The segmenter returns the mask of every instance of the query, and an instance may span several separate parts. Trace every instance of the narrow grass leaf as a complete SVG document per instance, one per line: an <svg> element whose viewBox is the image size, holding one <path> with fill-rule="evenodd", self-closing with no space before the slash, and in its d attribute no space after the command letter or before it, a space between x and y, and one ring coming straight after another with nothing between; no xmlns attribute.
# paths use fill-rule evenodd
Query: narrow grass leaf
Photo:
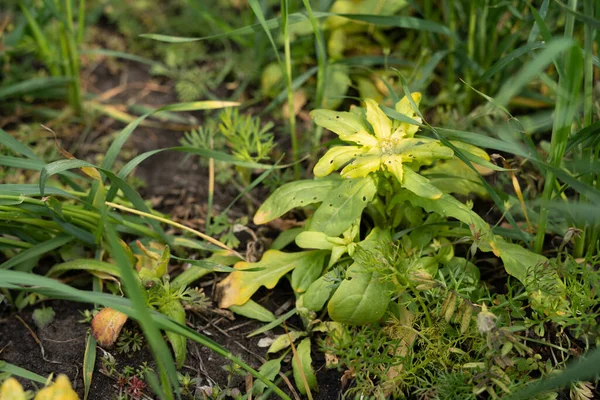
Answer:
<svg viewBox="0 0 600 400"><path fill-rule="evenodd" d="M112 50L108 49L96 48L98 49L92 49L80 50L78 54L95 55L99 55L117 58L133 61L147 65L152 66L161 67L165 67L162 63L140 56L119 51Z"/></svg>
<svg viewBox="0 0 600 400"><path fill-rule="evenodd" d="M33 160L39 160L39 157L28 147L0 128L0 143L4 146L8 147L10 150Z"/></svg>
<svg viewBox="0 0 600 400"><path fill-rule="evenodd" d="M574 43L571 39L563 38L558 38L547 44L545 48L530 62L522 67L520 71L513 78L508 80L501 88L498 94L495 98L495 102L501 107L505 107L511 98L518 94L533 80L538 77L557 56L567 50L573 47Z"/></svg>
<svg viewBox="0 0 600 400"><path fill-rule="evenodd" d="M84 394L84 400L87 400L89 394L95 366L96 358L96 341L92 334L88 333L86 343L86 347L84 355L83 366L83 372Z"/></svg>
<svg viewBox="0 0 600 400"><path fill-rule="evenodd" d="M171 43L186 43L205 40L209 40L235 36L241 36L255 33L264 32L266 29L270 31L279 28L281 18L277 17L272 19L266 20L265 23L259 23L243 27L229 32L213 35L197 38L171 36L159 34L145 34L139 35L142 37L154 40ZM288 15L288 24L293 24L306 21L308 17L302 13L296 13ZM331 15L331 13L314 12L314 18L324 18Z"/></svg>
<svg viewBox="0 0 600 400"><path fill-rule="evenodd" d="M47 382L47 378L44 377L38 374L5 361L0 360L0 372L3 372L26 379L39 383L43 385Z"/></svg>
<svg viewBox="0 0 600 400"><path fill-rule="evenodd" d="M37 244L32 247L22 251L15 256L0 264L0 269L7 269L12 268L28 260L39 257L60 247L68 243L74 239L74 237L61 235L44 242Z"/></svg>
<svg viewBox="0 0 600 400"><path fill-rule="evenodd" d="M249 338L253 337L268 331L280 325L285 321L291 317L296 314L297 310L295 308L279 317L275 320L267 324L262 327L255 330L246 336Z"/></svg>
<svg viewBox="0 0 600 400"><path fill-rule="evenodd" d="M111 144L101 165L101 168L106 169L111 169L116 159L124 144L138 125L148 117L156 113L164 111L178 112L217 109L222 108L239 106L239 103L235 102L219 101L197 101L199 102L178 103L165 106L144 114L129 124L121 131L117 137Z"/></svg>
<svg viewBox="0 0 600 400"><path fill-rule="evenodd" d="M67 77L46 77L42 78L33 78L17 83L1 88L0 89L0 101L6 100L25 95L31 95L37 92L49 89L53 89L59 87L67 87L73 80Z"/></svg>
<svg viewBox="0 0 600 400"><path fill-rule="evenodd" d="M373 14L341 14L329 13L330 15L334 15L356 21L365 22L379 26L412 29L440 34L457 39L459 39L453 31L446 26L438 23L413 17L401 16L371 15Z"/></svg>
<svg viewBox="0 0 600 400"><path fill-rule="evenodd" d="M563 10L572 15L577 19L590 26L597 30L600 30L600 21L592 17L581 13L573 9L559 0L554 0L554 2L560 6Z"/></svg>
<svg viewBox="0 0 600 400"><path fill-rule="evenodd" d="M510 63L519 58L529 53L533 50L541 49L545 47L545 42L532 42L514 50L502 58L498 61L478 79L485 81L489 79L498 72L502 70L507 67Z"/></svg>
<svg viewBox="0 0 600 400"><path fill-rule="evenodd" d="M139 281L134 274L134 269L120 243L112 225L108 223L105 227L105 236L110 246L111 253L121 270L121 276L126 294L131 301L137 319L152 351L154 357L156 361L163 390L166 392L169 398L173 398L173 394L172 387L177 393L178 383L174 361L169 349L158 328L153 322Z"/></svg>

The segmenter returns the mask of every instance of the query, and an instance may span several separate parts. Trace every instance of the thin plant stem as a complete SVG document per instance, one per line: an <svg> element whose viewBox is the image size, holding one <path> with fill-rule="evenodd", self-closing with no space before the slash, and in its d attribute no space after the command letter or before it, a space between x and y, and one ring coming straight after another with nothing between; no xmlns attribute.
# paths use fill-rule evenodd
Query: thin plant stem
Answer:
<svg viewBox="0 0 600 400"><path fill-rule="evenodd" d="M584 87L583 110L583 128L592 125L593 101L593 64L592 62L593 50L594 30L591 24L584 24ZM585 223L580 227L582 230L581 235L575 239L574 251L573 253L575 257L581 257L585 250L586 239L591 235L591 231L594 229L595 221L591 221L592 223ZM584 13L587 15L593 15L594 11L593 6L593 0L584 0ZM593 154L590 148L583 149L582 159L593 163ZM587 184L593 185L594 173L589 173L584 179ZM579 201L584 202L587 201L582 194Z"/></svg>
<svg viewBox="0 0 600 400"><path fill-rule="evenodd" d="M316 18L315 17L309 0L302 0L307 11L315 37L317 53L317 65L318 63L316 94L315 104L316 108L322 107L323 98L326 75L327 56L322 34Z"/></svg>
<svg viewBox="0 0 600 400"><path fill-rule="evenodd" d="M206 241L226 250L243 260L245 259L243 256L233 249L229 247L223 243L203 233L193 229L184 225L168 219L124 206L111 202L105 202L106 205L117 209L148 218L156 220L189 232L201 238Z"/></svg>
<svg viewBox="0 0 600 400"><path fill-rule="evenodd" d="M423 10L424 8L424 16L425 20L432 20L432 1L430 0L425 0ZM422 31L423 39L423 47L428 49L429 45L429 32L425 31Z"/></svg>
<svg viewBox="0 0 600 400"><path fill-rule="evenodd" d="M284 62L285 68L286 87L288 103L288 111L289 115L288 120L290 132L294 166L294 172L296 179L300 179L300 166L297 162L299 157L298 141L296 131L296 118L294 110L294 100L292 83L291 50L288 15L289 15L289 5L288 0L281 0L282 25L284 44L284 50L285 58Z"/></svg>
<svg viewBox="0 0 600 400"><path fill-rule="evenodd" d="M475 36L477 16L477 7L475 1L471 1L470 6L469 25L468 32L468 36L467 51L469 58L474 59L475 57ZM471 90L466 90L465 107L465 112L469 112L471 104L473 91ZM473 76L473 72L471 68L467 68L466 75L466 79L469 84L472 84Z"/></svg>
<svg viewBox="0 0 600 400"><path fill-rule="evenodd" d="M84 32L85 28L85 13L86 1L84 0L79 0L78 5L78 18L77 41L77 45L81 45L83 41Z"/></svg>
<svg viewBox="0 0 600 400"><path fill-rule="evenodd" d="M553 166L559 168L563 158L570 132L572 120L569 120L570 114L568 109L571 105L568 91L569 83L569 79L575 79L564 73L559 79L559 90L555 110L555 118L552 131L550 157L549 163ZM544 187L542 195L542 204L539 217L538 227L534 243L534 250L538 253L542 253L548 221L549 213L548 205L552 198L556 181L556 177L552 171L547 170L545 178ZM574 15L569 13L566 17L565 30L564 37L569 38L573 37L574 21ZM565 52L563 68L572 60L570 60L571 52ZM572 10L576 10L577 4L577 0L570 0L569 6Z"/></svg>
<svg viewBox="0 0 600 400"><path fill-rule="evenodd" d="M209 160L209 179L208 190L207 211L205 225L205 229L208 233L211 226L212 215L214 196L215 181L214 158L211 157ZM210 143L210 149L213 150L214 148L214 139L211 134Z"/></svg>
<svg viewBox="0 0 600 400"><path fill-rule="evenodd" d="M449 53L447 57L448 64L447 69L447 80L449 92L453 94L455 90L455 83L456 79L455 74L455 58L456 42L453 35L448 38L448 43ZM448 0L447 5L447 11L448 25L450 29L453 33L456 33L455 3L455 0Z"/></svg>

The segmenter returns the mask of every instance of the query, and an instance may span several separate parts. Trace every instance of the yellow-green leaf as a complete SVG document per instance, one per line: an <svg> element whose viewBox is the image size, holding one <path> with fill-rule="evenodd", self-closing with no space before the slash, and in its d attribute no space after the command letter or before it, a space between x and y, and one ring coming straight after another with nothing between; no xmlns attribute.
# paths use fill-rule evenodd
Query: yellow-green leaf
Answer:
<svg viewBox="0 0 600 400"><path fill-rule="evenodd" d="M414 171L409 167L403 166L403 173L402 186L407 189L419 196L424 198L431 199L439 199L443 193L436 187L431 184L430 181Z"/></svg>
<svg viewBox="0 0 600 400"><path fill-rule="evenodd" d="M305 338L300 342L296 348L296 353L292 360L293 373L296 386L303 395L307 394L308 389L317 389L317 379L312 365L311 348L311 343L309 338Z"/></svg>
<svg viewBox="0 0 600 400"><path fill-rule="evenodd" d="M373 99L365 99L366 111L366 116L367 120L373 128L374 133L377 138L381 139L385 139L390 137L392 132L392 123L391 121L379 106Z"/></svg>
<svg viewBox="0 0 600 400"><path fill-rule="evenodd" d="M329 191L328 195L313 216L308 229L312 231L319 231L324 233L329 236L337 236L341 234L353 223L361 216L362 212L369 202L373 200L377 190L375 183L372 177L368 176L363 178L344 180L340 186L334 189Z"/></svg>
<svg viewBox="0 0 600 400"><path fill-rule="evenodd" d="M281 335L276 338L268 349L267 353L275 353L280 351L290 346L291 342L295 342L299 338L306 336L306 332L290 330L286 333Z"/></svg>
<svg viewBox="0 0 600 400"><path fill-rule="evenodd" d="M310 265L322 259L322 252L318 250L293 253L286 253L275 250L268 250L263 256L262 260L256 263L242 262L236 263L234 267L236 271L231 273L222 281L218 285L218 292L220 297L219 307L226 308L232 305L241 305L247 302L262 285L269 289L274 287L282 277L300 265L308 264ZM250 268L263 268L259 271L243 271Z"/></svg>
<svg viewBox="0 0 600 400"><path fill-rule="evenodd" d="M335 179L319 179L315 180L302 180L285 184L273 192L259 208L254 217L254 224L263 224L281 216L293 208L300 207L323 201L330 191L341 184L343 180Z"/></svg>
<svg viewBox="0 0 600 400"><path fill-rule="evenodd" d="M55 382L49 386L39 391L33 400L79 400L77 393L72 389L71 383L66 375L61 374L57 378Z"/></svg>
<svg viewBox="0 0 600 400"><path fill-rule="evenodd" d="M26 400L25 392L19 382L15 378L11 377L2 383L2 385L0 388L0 400Z"/></svg>

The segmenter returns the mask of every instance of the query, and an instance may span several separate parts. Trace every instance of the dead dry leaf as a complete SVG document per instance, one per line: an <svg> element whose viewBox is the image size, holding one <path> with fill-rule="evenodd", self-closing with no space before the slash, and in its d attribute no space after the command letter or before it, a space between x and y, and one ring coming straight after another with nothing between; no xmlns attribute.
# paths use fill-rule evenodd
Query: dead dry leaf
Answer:
<svg viewBox="0 0 600 400"><path fill-rule="evenodd" d="M101 347L111 348L117 340L123 326L128 319L127 315L111 308L104 308L92 319L92 334Z"/></svg>

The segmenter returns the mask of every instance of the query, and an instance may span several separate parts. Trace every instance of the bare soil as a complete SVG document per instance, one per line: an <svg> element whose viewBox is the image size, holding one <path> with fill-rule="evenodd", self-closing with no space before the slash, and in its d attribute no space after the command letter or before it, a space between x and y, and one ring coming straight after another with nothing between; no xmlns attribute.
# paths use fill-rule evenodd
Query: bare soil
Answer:
<svg viewBox="0 0 600 400"><path fill-rule="evenodd" d="M0 359L46 377L51 374L67 374L79 395L83 399L82 370L87 333L90 327L89 323L81 323L81 311L93 309L90 305L59 300L47 300L43 305L55 309L55 320L42 330L36 326L32 318L33 311L42 304L25 308L20 312L0 307ZM207 173L194 158L185 159L183 153L166 151L149 158L136 169L135 174L146 183L140 192L144 198L152 200L154 207L164 212L175 212L179 218L194 221L200 220L205 207L207 192ZM189 325L223 346L252 366L258 369L264 360L266 349L257 346L261 337L285 333L282 329L247 339L248 333L262 326L259 322L237 316L209 313L202 315L189 315ZM176 102L172 91L167 93L141 90L146 82L172 89L172 83L155 81L145 68L133 63L127 64L117 77L102 66L95 66L86 86L90 92L98 94L105 93L119 86L136 88L123 91L111 98L108 104L122 105L137 101L146 105L159 106ZM237 388L244 394L246 384L243 376L230 376L224 367L230 364L226 359L199 345L188 341L188 357L182 372L198 379L198 387L218 385L222 388ZM184 132L150 127L139 127L134 132L127 146L136 153L178 145ZM314 394L315 399L336 399L341 397L341 372L325 369L323 355L313 350L313 365L317 371L320 392ZM96 364L88 400L102 400L115 398L123 388L115 378L102 373L102 357L105 350L98 348ZM108 130L117 129L124 125L103 116L97 122L77 156L81 158L92 158L96 144ZM289 301L286 308L280 307L294 296L290 288L284 286L263 294L262 304L273 311L286 312L293 305ZM142 350L131 354L120 355L113 349L107 349L116 359L119 372L127 365L137 369L144 361L153 368L154 362L145 343ZM215 191L215 209L222 209L238 194L230 187L217 187ZM216 281L224 276L208 276L197 285L206 286L208 294ZM288 372L289 379L294 382L289 370L290 362L284 363L283 372ZM138 331L136 323L129 320L125 327ZM28 389L34 389L32 382L21 379L22 384ZM142 398L153 398L151 391L146 389ZM279 386L291 394L287 384L283 383ZM235 213L239 215L245 211L236 208ZM293 328L294 321L290 320L287 327ZM201 120L202 112L193 115Z"/></svg>

